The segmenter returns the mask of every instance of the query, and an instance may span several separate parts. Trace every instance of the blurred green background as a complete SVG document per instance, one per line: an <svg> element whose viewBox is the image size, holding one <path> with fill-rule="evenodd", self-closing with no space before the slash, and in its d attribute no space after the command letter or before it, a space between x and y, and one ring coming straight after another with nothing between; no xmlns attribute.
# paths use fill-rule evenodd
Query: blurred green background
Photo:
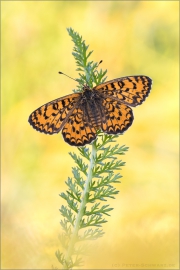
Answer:
<svg viewBox="0 0 180 270"><path fill-rule="evenodd" d="M2 1L1 5L2 20L1 24L2 34L2 62L1 66L2 98L2 218L2 269L50 269L52 265L61 268L54 254L60 246L58 235L61 229L59 224L61 217L58 209L64 201L57 195L65 190L65 181L71 174L72 161L67 152L78 151L64 142L61 134L50 136L36 132L27 122L29 114L41 105L54 99L71 93L76 86L75 82L57 73L60 70L73 77L78 78L74 59L71 55L73 44L65 28L70 27L81 34L94 52L91 59L97 62L103 59L101 69L108 69L108 80L129 75L147 75L153 79L153 89L145 103L134 109L135 122L124 135L119 137L118 144L131 147L123 159L127 163L122 172L122 182L119 186L120 192L115 200L108 201L114 209L108 222L104 227L105 236L92 244L92 254L84 260L83 269L178 269L178 157L178 102L179 50L178 37L179 1L21 1Z"/></svg>

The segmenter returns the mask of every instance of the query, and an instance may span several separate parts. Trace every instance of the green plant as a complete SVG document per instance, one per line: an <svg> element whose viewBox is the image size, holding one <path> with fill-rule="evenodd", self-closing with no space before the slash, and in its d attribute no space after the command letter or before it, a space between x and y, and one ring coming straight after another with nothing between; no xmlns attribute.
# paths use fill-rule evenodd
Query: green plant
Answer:
<svg viewBox="0 0 180 270"><path fill-rule="evenodd" d="M103 236L102 224L107 222L106 217L113 208L106 204L107 199L114 198L119 191L112 185L120 182L119 180L122 176L118 172L125 163L117 158L121 155L124 155L128 148L124 146L120 146L114 142L119 135L108 135L98 130L98 137L90 146L78 147L80 157L74 153L69 153L76 165L72 170L73 177L68 179L66 183L67 187L67 191L59 195L66 201L66 206L62 205L60 211L63 218L60 223L63 231L59 238L65 252L56 251L56 256L58 260L62 265L63 269L70 269L82 266L82 256L86 251L87 244L83 244L85 241L98 239ZM93 51L88 52L88 47L83 40L81 36L69 27L68 32L74 42L73 55L77 63L80 78L76 80L79 82L77 91L81 91L82 85L87 84L92 87L105 81L105 75L107 71L97 70L98 64L88 60Z"/></svg>

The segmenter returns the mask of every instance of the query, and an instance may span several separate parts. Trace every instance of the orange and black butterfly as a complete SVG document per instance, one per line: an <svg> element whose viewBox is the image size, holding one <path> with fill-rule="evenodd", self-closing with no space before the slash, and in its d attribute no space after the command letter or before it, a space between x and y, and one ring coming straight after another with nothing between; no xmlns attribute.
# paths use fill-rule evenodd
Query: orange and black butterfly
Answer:
<svg viewBox="0 0 180 270"><path fill-rule="evenodd" d="M96 130L101 130L108 134L120 134L127 130L131 125L133 121L133 111L129 106L134 107L141 104L147 97L151 89L152 81L149 77L142 75L130 76L119 78L100 84L91 89L88 85L83 86L82 92L71 94L54 100L45 104L34 111L29 117L29 122L32 127L37 130L44 133L49 134L59 133L61 130L65 141L69 144L75 146L83 146L92 142L97 137Z"/></svg>

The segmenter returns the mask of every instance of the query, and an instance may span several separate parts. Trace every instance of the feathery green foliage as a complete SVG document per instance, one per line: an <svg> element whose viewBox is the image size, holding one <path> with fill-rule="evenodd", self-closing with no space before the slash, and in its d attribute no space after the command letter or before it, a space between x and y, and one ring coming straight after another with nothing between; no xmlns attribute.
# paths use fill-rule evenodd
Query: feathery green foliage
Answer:
<svg viewBox="0 0 180 270"><path fill-rule="evenodd" d="M120 182L119 180L122 176L118 172L125 163L117 158L121 155L124 155L128 148L128 147L116 145L115 140L119 135L107 135L98 130L98 138L92 143L90 149L88 146L78 147L80 155L73 153L69 153L76 165L72 170L73 177L69 177L66 182L67 190L59 195L66 201L66 205L61 205L60 212L63 218L60 223L63 231L59 238L65 252L56 251L56 256L58 260L62 265L63 269L70 269L82 266L82 255L87 253L86 252L87 240L95 240L103 236L102 224L108 221L106 219L112 209L106 202L109 198L114 198L119 191L112 185ZM79 82L78 91L81 91L82 85L87 84L91 87L105 81L105 75L107 71L97 71L98 64L88 60L93 51L88 52L88 47L83 40L81 36L69 27L68 32L74 42L73 55L76 61L80 78L76 80ZM85 240L86 244L83 244Z"/></svg>

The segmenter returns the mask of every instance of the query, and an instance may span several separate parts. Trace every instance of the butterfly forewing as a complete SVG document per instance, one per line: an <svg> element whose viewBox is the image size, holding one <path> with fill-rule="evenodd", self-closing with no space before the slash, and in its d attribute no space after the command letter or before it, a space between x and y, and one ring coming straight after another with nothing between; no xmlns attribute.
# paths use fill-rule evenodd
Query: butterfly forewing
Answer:
<svg viewBox="0 0 180 270"><path fill-rule="evenodd" d="M42 106L34 111L29 117L29 122L33 127L34 128L39 131L48 134L58 133L62 128L65 122L67 121L68 117L72 112L75 107L78 103L81 94L79 93L75 93L58 99L56 99Z"/></svg>
<svg viewBox="0 0 180 270"><path fill-rule="evenodd" d="M152 81L149 77L141 75L137 76L131 76L119 78L106 82L96 86L97 87L93 88L99 91L104 94L105 97L110 97L118 100L127 105L134 106L132 107L139 105L145 100L149 93L151 88Z"/></svg>

